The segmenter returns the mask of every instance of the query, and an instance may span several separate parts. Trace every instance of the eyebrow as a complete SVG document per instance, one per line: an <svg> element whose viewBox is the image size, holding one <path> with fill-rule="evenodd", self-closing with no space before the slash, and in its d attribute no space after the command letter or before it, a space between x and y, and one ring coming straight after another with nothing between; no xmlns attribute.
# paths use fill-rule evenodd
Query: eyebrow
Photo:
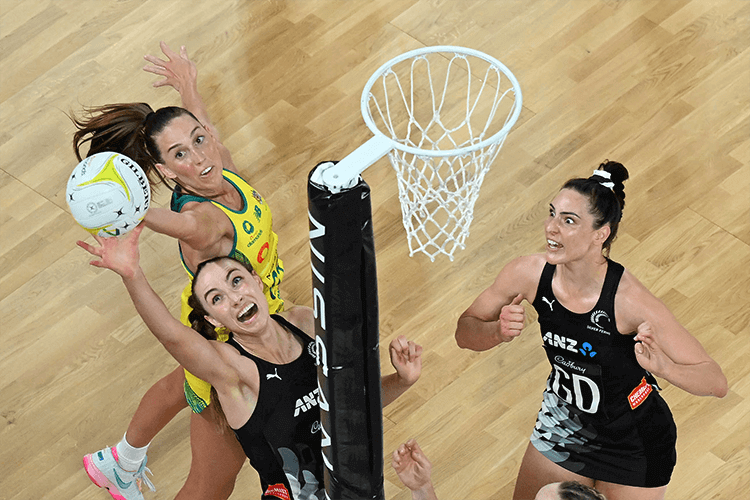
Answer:
<svg viewBox="0 0 750 500"><path fill-rule="evenodd" d="M581 217L577 214L575 212L567 211L568 212L564 211L563 212L559 212L560 215L572 215L580 219ZM556 211L556 209L552 203L550 203L550 208Z"/></svg>
<svg viewBox="0 0 750 500"><path fill-rule="evenodd" d="M177 143L172 146L167 150L168 152L175 148L179 147L183 144L180 143ZM196 130L200 128L200 125L198 125L191 131L190 136L192 137L194 134Z"/></svg>
<svg viewBox="0 0 750 500"><path fill-rule="evenodd" d="M225 282L229 280L232 273L238 269L233 267L227 273L225 278ZM215 288L212 288L207 291L204 295L204 301L206 301L207 302L209 294L215 290L219 291Z"/></svg>

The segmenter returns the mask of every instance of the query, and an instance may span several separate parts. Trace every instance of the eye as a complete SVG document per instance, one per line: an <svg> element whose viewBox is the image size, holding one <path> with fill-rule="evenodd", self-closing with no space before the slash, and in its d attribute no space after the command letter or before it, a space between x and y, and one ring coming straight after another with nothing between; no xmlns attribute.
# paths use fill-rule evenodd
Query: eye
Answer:
<svg viewBox="0 0 750 500"><path fill-rule="evenodd" d="M220 295L215 295L211 298L211 302L213 306L214 305L218 303L221 300Z"/></svg>
<svg viewBox="0 0 750 500"><path fill-rule="evenodd" d="M553 209L551 207L549 210L549 215L552 217L556 216L555 215L555 213Z"/></svg>
<svg viewBox="0 0 750 500"><path fill-rule="evenodd" d="M237 276L233 278L232 281L233 286L237 286L242 281L242 277L238 276Z"/></svg>
<svg viewBox="0 0 750 500"><path fill-rule="evenodd" d="M565 219L565 223L568 224L574 224L575 222L575 221L573 218L569 217L566 218Z"/></svg>
<svg viewBox="0 0 750 500"><path fill-rule="evenodd" d="M175 154L175 158L179 160L184 158L185 154L183 151L179 151Z"/></svg>
<svg viewBox="0 0 750 500"><path fill-rule="evenodd" d="M195 143L199 145L205 142L205 136L201 135L200 135L196 137Z"/></svg>

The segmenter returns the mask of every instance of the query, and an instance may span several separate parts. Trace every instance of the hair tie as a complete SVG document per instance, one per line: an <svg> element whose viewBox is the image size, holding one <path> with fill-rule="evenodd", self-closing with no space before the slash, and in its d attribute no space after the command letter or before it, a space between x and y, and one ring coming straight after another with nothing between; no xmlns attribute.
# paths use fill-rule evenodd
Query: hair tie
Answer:
<svg viewBox="0 0 750 500"><path fill-rule="evenodd" d="M608 180L609 182L598 181L600 185L610 189L610 190L614 191L614 183L610 181L611 177L611 173L606 171L600 170L596 169L598 170L594 170L592 177L600 177Z"/></svg>

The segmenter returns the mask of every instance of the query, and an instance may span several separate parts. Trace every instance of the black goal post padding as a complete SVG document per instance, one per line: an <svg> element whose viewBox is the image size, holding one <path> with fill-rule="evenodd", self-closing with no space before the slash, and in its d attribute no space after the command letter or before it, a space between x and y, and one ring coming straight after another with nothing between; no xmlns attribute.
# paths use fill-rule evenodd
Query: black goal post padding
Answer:
<svg viewBox="0 0 750 500"><path fill-rule="evenodd" d="M383 437L380 372L377 283L369 185L360 179L355 186L335 194L322 186L308 181L308 199L318 372L325 488L329 499L383 499Z"/></svg>

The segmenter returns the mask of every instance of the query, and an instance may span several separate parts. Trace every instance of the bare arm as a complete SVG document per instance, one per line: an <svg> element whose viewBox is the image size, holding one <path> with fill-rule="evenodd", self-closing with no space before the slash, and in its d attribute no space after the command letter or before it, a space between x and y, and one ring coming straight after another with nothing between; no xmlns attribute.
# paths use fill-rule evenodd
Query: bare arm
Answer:
<svg viewBox="0 0 750 500"><path fill-rule="evenodd" d="M153 55L145 55L144 59L151 63L143 68L144 70L164 77L164 79L153 83L154 87L171 86L181 95L182 106L193 114L216 140L219 146L223 162L223 167L238 174L228 149L221 143L219 133L210 120L206 105L198 91L197 82L197 68L194 62L189 59L185 46L181 46L179 54L173 51L163 40L159 45L167 60L165 61Z"/></svg>
<svg viewBox="0 0 750 500"><path fill-rule="evenodd" d="M139 264L138 239L144 226L140 225L131 232L121 238L107 238L95 237L100 246L96 247L81 241L77 242L79 246L100 259L90 262L94 266L109 269L120 275L137 311L153 334L179 363L197 376L215 385L236 384L239 379L235 370L227 364L211 342L173 317L163 302L150 286Z"/></svg>
<svg viewBox="0 0 750 500"><path fill-rule="evenodd" d="M149 209L144 220L145 226L156 232L170 236L180 240L193 249L200 251L206 250L218 244L227 233L228 229L228 220L221 211L210 203L193 203L183 208L182 212L178 213L166 208L153 207Z"/></svg>
<svg viewBox="0 0 750 500"><path fill-rule="evenodd" d="M510 342L521 333L525 322L525 314L521 300L534 301L539 277L544 264L542 256L532 256L520 257L507 264L498 275L492 285L482 292L459 318L455 334L458 347L479 351L487 350L505 342Z"/></svg>
<svg viewBox="0 0 750 500"><path fill-rule="evenodd" d="M694 395L724 397L728 390L727 381L720 366L708 354L698 340L681 325L664 303L654 296L630 273L626 273L616 298L616 311L622 310L623 324L621 328L625 331L636 331L635 341L639 341L634 347L637 360L642 367L653 374ZM618 326L620 320L618 312Z"/></svg>

